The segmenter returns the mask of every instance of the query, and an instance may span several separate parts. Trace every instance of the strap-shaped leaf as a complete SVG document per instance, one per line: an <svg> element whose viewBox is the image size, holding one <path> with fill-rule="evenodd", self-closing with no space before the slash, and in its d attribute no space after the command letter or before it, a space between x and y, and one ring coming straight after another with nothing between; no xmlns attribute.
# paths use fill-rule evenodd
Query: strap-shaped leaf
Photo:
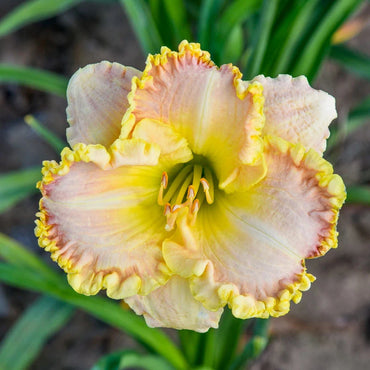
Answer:
<svg viewBox="0 0 370 370"><path fill-rule="evenodd" d="M347 119L341 126L335 125L330 130L330 135L327 144L327 148L331 149L343 140L349 135L364 125L369 124L370 120L370 97L368 97L349 112Z"/></svg>
<svg viewBox="0 0 370 370"><path fill-rule="evenodd" d="M60 153L64 147L66 147L68 144L57 137L54 133L49 130L39 121L33 116L31 115L27 115L24 119L27 124L46 142L58 153Z"/></svg>
<svg viewBox="0 0 370 370"><path fill-rule="evenodd" d="M0 37L5 35L22 27L33 22L45 19L56 15L74 6L83 1L84 0L30 0L24 2L3 18L0 21Z"/></svg>
<svg viewBox="0 0 370 370"><path fill-rule="evenodd" d="M355 74L359 75L360 77L364 77L370 80L370 56L350 49L342 45L338 45L331 48L329 56L333 59L338 62L344 67Z"/></svg>
<svg viewBox="0 0 370 370"><path fill-rule="evenodd" d="M202 0L201 3L200 13L198 19L198 39L203 49L212 51L211 48L212 40L212 36L214 32L214 28L216 21L222 2L222 0Z"/></svg>
<svg viewBox="0 0 370 370"><path fill-rule="evenodd" d="M224 48L230 48L233 46L228 43L229 36L233 31L236 27L240 27L252 14L258 10L262 3L262 0L236 0L231 2L220 15L220 18L216 25L217 30L216 35L218 45L221 50L219 50L221 61L220 59L220 63L225 63L230 62L223 54Z"/></svg>
<svg viewBox="0 0 370 370"><path fill-rule="evenodd" d="M318 19L317 26L298 58L292 71L292 75L297 76L302 75L306 75L310 81L312 80L316 74L322 62L328 51L328 48L333 34L336 30L362 2L362 0L338 0L333 3L322 19Z"/></svg>
<svg viewBox="0 0 370 370"><path fill-rule="evenodd" d="M0 262L0 281L21 288L41 293L46 294L82 309L112 326L122 330L130 335L140 343L144 343L148 347L166 359L177 369L187 369L187 364L182 354L170 339L161 331L147 327L143 319L130 311L126 311L117 303L98 296L92 296L88 297L77 293L72 290L66 282L65 278L56 273L54 278L48 278L42 273L15 265Z"/></svg>
<svg viewBox="0 0 370 370"><path fill-rule="evenodd" d="M252 41L252 53L246 69L245 70L245 76L248 78L252 78L260 72L264 56L265 56L269 40L271 36L272 27L277 13L278 5L278 0L264 0L257 29L255 33L254 37Z"/></svg>
<svg viewBox="0 0 370 370"><path fill-rule="evenodd" d="M264 63L269 65L270 68L261 72L272 77L276 76L281 73L289 73L289 66L294 59L297 52L297 48L313 19L316 20L317 14L315 11L320 0L312 0L310 1L300 1L292 2L291 10L287 13L283 20L279 20L278 28L272 37L271 43L269 45L269 58L265 58Z"/></svg>
<svg viewBox="0 0 370 370"><path fill-rule="evenodd" d="M37 356L47 340L66 324L71 317L74 311L73 307L68 304L49 297L41 297L29 307L7 333L0 346L0 365L1 369L6 369L19 370L27 368Z"/></svg>
<svg viewBox="0 0 370 370"><path fill-rule="evenodd" d="M236 357L230 368L232 370L245 369L249 362L258 357L263 351L266 347L268 342L268 331L269 319L255 319L253 335L249 342L245 346L243 350L240 355Z"/></svg>
<svg viewBox="0 0 370 370"><path fill-rule="evenodd" d="M0 64L0 82L11 83L15 83L58 95L62 97L66 97L66 92L68 81L65 77L58 75L54 73L28 67L10 65L8 64Z"/></svg>
<svg viewBox="0 0 370 370"><path fill-rule="evenodd" d="M14 171L4 174L0 175L0 213L4 212L9 209L21 200L32 194L37 192L36 185L37 181L41 180L41 168L37 166L38 167L33 167L23 170Z"/></svg>
<svg viewBox="0 0 370 370"><path fill-rule="evenodd" d="M176 44L178 44L181 40L186 39L191 41L191 33L189 25L187 21L187 16L185 4L185 0L163 0L164 6L167 12L173 28L174 30L174 35L176 39Z"/></svg>
<svg viewBox="0 0 370 370"><path fill-rule="evenodd" d="M370 186L352 185L354 186L348 186L346 190L347 190L347 197L346 202L349 203L355 203L362 204L370 206Z"/></svg>
<svg viewBox="0 0 370 370"><path fill-rule="evenodd" d="M134 351L130 350L124 351L118 351L103 357L97 362L91 370L116 370L137 368L141 369L150 370L173 370L175 369L162 358L158 356L154 355L142 355Z"/></svg>
<svg viewBox="0 0 370 370"><path fill-rule="evenodd" d="M127 15L139 41L141 45L144 52L149 53L159 52L160 49L163 43L156 26L149 8L144 0L120 0L120 2Z"/></svg>

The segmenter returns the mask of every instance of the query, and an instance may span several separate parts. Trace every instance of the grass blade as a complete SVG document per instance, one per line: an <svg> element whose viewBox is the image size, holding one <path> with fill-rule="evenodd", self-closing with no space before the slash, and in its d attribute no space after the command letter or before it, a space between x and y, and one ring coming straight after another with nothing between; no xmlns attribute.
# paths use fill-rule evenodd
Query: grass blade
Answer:
<svg viewBox="0 0 370 370"><path fill-rule="evenodd" d="M37 181L41 180L41 167L33 167L28 169L15 171L0 175L0 213L4 212L9 209L21 200L32 194L37 192L36 185Z"/></svg>
<svg viewBox="0 0 370 370"><path fill-rule="evenodd" d="M177 40L177 44L184 39L191 41L191 33L189 25L187 21L187 15L185 5L185 0L164 0L164 5L167 12L169 16L170 21L171 21L174 32L175 39Z"/></svg>
<svg viewBox="0 0 370 370"><path fill-rule="evenodd" d="M55 279L48 279L42 274L21 267L0 262L0 281L21 288L46 294L82 309L99 319L129 334L139 342L144 344L163 357L177 369L187 369L187 364L182 354L170 339L161 331L147 327L142 318L137 316L133 313L125 310L118 304L98 296L92 296L88 297L74 292L69 286L64 278L55 273Z"/></svg>
<svg viewBox="0 0 370 370"><path fill-rule="evenodd" d="M215 369L229 368L231 362L235 355L241 334L243 330L250 320L244 320L238 319L234 317L229 309L225 309L220 324L219 328L216 332L215 363Z"/></svg>
<svg viewBox="0 0 370 370"><path fill-rule="evenodd" d="M264 0L259 21L258 28L253 41L253 51L245 72L245 76L247 79L256 76L260 72L263 59L265 55L272 28L274 22L278 4L278 0Z"/></svg>
<svg viewBox="0 0 370 370"><path fill-rule="evenodd" d="M60 153L64 147L69 145L60 139L53 133L44 126L37 120L36 120L34 116L30 115L26 115L24 119L27 124L43 139L58 153Z"/></svg>
<svg viewBox="0 0 370 370"><path fill-rule="evenodd" d="M265 73L273 77L281 73L288 73L289 71L288 67L293 59L299 42L302 36L303 32L308 26L311 21L315 9L319 0L312 0L310 1L298 2L294 12L292 10L286 19L287 24L282 24L279 28L276 35L276 42L271 45L272 50L276 50L278 52L274 58L271 58L272 65L271 72Z"/></svg>
<svg viewBox="0 0 370 370"><path fill-rule="evenodd" d="M348 186L346 190L347 190L347 194L346 203L356 203L370 206L370 186L365 186L356 185L352 186Z"/></svg>
<svg viewBox="0 0 370 370"><path fill-rule="evenodd" d="M333 59L341 64L345 68L361 77L365 78L370 79L370 56L366 55L350 49L344 46L340 45L341 46L333 46L330 50L329 56Z"/></svg>
<svg viewBox="0 0 370 370"><path fill-rule="evenodd" d="M231 366L230 370L245 369L247 364L252 360L259 356L263 351L266 347L268 342L268 329L269 319L256 319L254 326L253 336L250 341L246 345L243 351L235 360Z"/></svg>
<svg viewBox="0 0 370 370"><path fill-rule="evenodd" d="M35 21L39 21L59 14L76 5L84 0L33 0L31 1L24 2L3 18L0 22L0 37L5 35Z"/></svg>
<svg viewBox="0 0 370 370"><path fill-rule="evenodd" d="M241 57L243 50L244 45L243 34L243 30L241 24L237 24L232 30L225 44L222 54L221 62L222 64L222 60L229 63L237 64L237 63Z"/></svg>
<svg viewBox="0 0 370 370"><path fill-rule="evenodd" d="M66 91L68 83L68 79L54 73L28 67L10 65L8 64L0 64L0 82L11 83L15 83L37 89L46 92L55 94L65 98L66 95Z"/></svg>
<svg viewBox="0 0 370 370"><path fill-rule="evenodd" d="M189 330L180 330L179 329L178 334L180 340L180 344L182 351L184 354L190 365L195 365L198 359L198 350L200 347L199 343L200 345L201 338L203 334Z"/></svg>
<svg viewBox="0 0 370 370"><path fill-rule="evenodd" d="M349 112L347 120L344 125L340 126L333 126L330 131L330 135L327 144L327 148L331 149L343 141L346 137L359 128L370 121L370 97L368 97L356 107Z"/></svg>
<svg viewBox="0 0 370 370"><path fill-rule="evenodd" d="M131 350L125 350L116 352L103 357L98 361L91 370L101 370L124 369L128 369L137 368L151 370L174 370L174 368L167 363L164 359L158 356L152 355L143 355Z"/></svg>
<svg viewBox="0 0 370 370"><path fill-rule="evenodd" d="M19 370L27 368L37 356L47 340L67 323L74 311L72 306L49 297L41 297L28 308L13 326L6 335L1 344L0 351L0 363L2 369L6 369Z"/></svg>
<svg viewBox="0 0 370 370"><path fill-rule="evenodd" d="M211 48L212 37L214 30L215 20L219 11L221 4L222 0L202 0L201 5L200 14L198 20L198 41L201 45L203 49L212 51Z"/></svg>
<svg viewBox="0 0 370 370"><path fill-rule="evenodd" d="M363 0L338 0L333 3L322 19L318 22L314 31L303 50L299 55L298 59L292 71L292 76L306 75L310 81L313 79L319 68L328 50L332 36L336 30L357 7Z"/></svg>
<svg viewBox="0 0 370 370"><path fill-rule="evenodd" d="M45 279L50 280L54 280L59 281L60 277L49 267L39 258L34 254L30 252L22 245L13 239L9 237L4 234L0 233L0 257L11 265L12 265L21 269L33 271L37 273Z"/></svg>
<svg viewBox="0 0 370 370"><path fill-rule="evenodd" d="M228 46L227 40L229 36L232 32L235 27L240 27L253 13L257 11L261 4L263 0L251 0L247 1L243 0L235 0L230 4L220 16L220 19L217 25L217 31L216 36L218 41L217 42L220 46L220 52L223 63L229 61L223 56L224 48Z"/></svg>
<svg viewBox="0 0 370 370"><path fill-rule="evenodd" d="M127 15L145 54L146 53L154 53L159 51L163 43L148 6L144 0L120 0L120 2Z"/></svg>

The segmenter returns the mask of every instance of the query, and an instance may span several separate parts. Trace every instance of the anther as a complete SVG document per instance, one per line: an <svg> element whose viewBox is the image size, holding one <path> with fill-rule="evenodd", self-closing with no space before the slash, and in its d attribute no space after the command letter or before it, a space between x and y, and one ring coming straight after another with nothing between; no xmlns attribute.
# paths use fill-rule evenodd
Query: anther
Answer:
<svg viewBox="0 0 370 370"><path fill-rule="evenodd" d="M168 184L168 176L166 172L163 172L162 174L161 183L157 199L157 201L159 205L163 205L164 204L163 195L164 189L166 189Z"/></svg>
<svg viewBox="0 0 370 370"><path fill-rule="evenodd" d="M162 185L164 189L166 189L168 184L168 177L167 172L163 172L161 180L161 185Z"/></svg>
<svg viewBox="0 0 370 370"><path fill-rule="evenodd" d="M197 199L196 198L191 207L191 208L189 216L190 216L189 219L191 227L193 224L194 226L197 216L198 212L200 208L200 201Z"/></svg>
<svg viewBox="0 0 370 370"><path fill-rule="evenodd" d="M164 207L164 215L166 216L170 214L171 212L171 207L170 203L167 203Z"/></svg>
<svg viewBox="0 0 370 370"><path fill-rule="evenodd" d="M196 195L193 185L190 185L188 188L187 199L191 200L192 201L195 197Z"/></svg>
<svg viewBox="0 0 370 370"><path fill-rule="evenodd" d="M205 178L201 178L200 181L203 187L204 193L205 191L206 199L208 204L212 204L213 202L213 198L210 194L210 186L208 182Z"/></svg>

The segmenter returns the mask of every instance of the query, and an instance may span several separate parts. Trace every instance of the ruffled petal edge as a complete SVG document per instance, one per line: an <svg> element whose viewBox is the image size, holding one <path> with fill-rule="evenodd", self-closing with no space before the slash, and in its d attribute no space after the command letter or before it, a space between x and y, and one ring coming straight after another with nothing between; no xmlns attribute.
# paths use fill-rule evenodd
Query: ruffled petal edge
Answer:
<svg viewBox="0 0 370 370"><path fill-rule="evenodd" d="M36 214L36 222L35 233L40 247L51 253L51 259L56 262L67 274L68 282L78 292L85 295L94 295L105 288L109 297L116 299L120 299L137 294L147 294L161 285L165 284L171 274L167 266L163 262L159 267L160 276L155 279L147 279L145 285L135 271L125 272L115 269L93 272L93 261L84 261L91 267L92 271L77 270L69 258L68 248L59 248L54 237L53 225L48 224L49 216L41 198L39 204L39 210ZM76 144L72 150L67 147L62 150L60 163L53 161L44 161L42 171L43 179L37 183L37 187L43 194L47 195L46 186L56 180L56 177L66 175L69 171L72 164L76 162L91 162L103 169L112 168L123 165L141 165L156 166L161 151L157 146L149 144L140 139L131 139L129 140L116 140L108 150L100 144ZM124 290L126 296L121 296Z"/></svg>

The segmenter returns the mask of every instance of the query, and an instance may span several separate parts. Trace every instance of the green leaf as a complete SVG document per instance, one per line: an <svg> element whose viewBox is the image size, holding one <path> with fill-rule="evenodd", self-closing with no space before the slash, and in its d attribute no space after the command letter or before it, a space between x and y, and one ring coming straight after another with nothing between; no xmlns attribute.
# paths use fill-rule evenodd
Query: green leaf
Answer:
<svg viewBox="0 0 370 370"><path fill-rule="evenodd" d="M243 30L240 24L234 27L231 32L227 40L222 54L223 58L222 59L226 62L236 64L241 57L243 50Z"/></svg>
<svg viewBox="0 0 370 370"><path fill-rule="evenodd" d="M68 81L65 77L60 76L54 73L28 67L17 66L6 64L0 64L0 82L11 83L15 83L58 95L62 97L66 97L66 92Z"/></svg>
<svg viewBox="0 0 370 370"><path fill-rule="evenodd" d="M0 22L0 37L5 35L35 21L39 21L56 15L65 11L83 1L84 0L32 0L24 2L3 18Z"/></svg>
<svg viewBox="0 0 370 370"><path fill-rule="evenodd" d="M264 57L266 53L268 42L271 34L272 26L274 22L277 10L278 0L264 0L258 25L258 29L256 30L254 39L253 40L253 50L246 69L245 70L245 74L247 78L251 78L257 75L260 71L262 66L262 62Z"/></svg>
<svg viewBox="0 0 370 370"><path fill-rule="evenodd" d="M2 369L6 369L19 370L27 368L38 355L46 341L67 323L74 311L72 306L49 297L41 297L29 307L7 333L1 344L0 351L0 363Z"/></svg>
<svg viewBox="0 0 370 370"><path fill-rule="evenodd" d="M187 19L185 4L184 0L163 0L165 8L169 16L170 21L171 21L174 32L174 36L178 43L184 39L189 40L191 39L191 33Z"/></svg>
<svg viewBox="0 0 370 370"><path fill-rule="evenodd" d="M0 257L12 265L19 268L36 272L42 277L49 280L60 281L60 276L48 266L39 258L34 254L29 251L22 245L13 239L9 237L4 234L0 233Z"/></svg>
<svg viewBox="0 0 370 370"><path fill-rule="evenodd" d="M350 49L342 45L338 45L331 48L329 56L333 59L341 64L345 68L361 77L365 78L370 79L370 56L361 53Z"/></svg>
<svg viewBox="0 0 370 370"><path fill-rule="evenodd" d="M174 370L174 368L167 363L164 359L158 356L152 355L143 355L131 350L127 350L123 351L119 351L105 356L98 361L91 370L116 370L137 368L151 370Z"/></svg>
<svg viewBox="0 0 370 370"><path fill-rule="evenodd" d="M203 334L189 330L179 330L178 333L180 341L181 348L184 354L190 365L194 365L197 364L198 356L199 358L198 354L200 347L200 341Z"/></svg>
<svg viewBox="0 0 370 370"><path fill-rule="evenodd" d="M368 97L356 107L349 112L348 117L346 121L343 125L339 126L333 126L330 130L330 135L327 144L327 148L330 149L337 145L341 142L349 135L356 130L366 124L370 123L370 97Z"/></svg>
<svg viewBox="0 0 370 370"><path fill-rule="evenodd" d="M223 54L227 51L224 49L229 47L227 41L230 35L236 27L241 27L244 22L255 12L258 10L263 0L235 0L224 10L220 16L220 19L217 25L217 30L216 35L220 50L221 63L227 63L228 61L227 57ZM237 59L241 58L239 56Z"/></svg>
<svg viewBox="0 0 370 370"><path fill-rule="evenodd" d="M125 11L136 34L144 52L147 53L154 53L159 51L163 43L149 8L144 0L120 0L121 5Z"/></svg>
<svg viewBox="0 0 370 370"><path fill-rule="evenodd" d="M69 145L60 139L53 133L44 126L37 120L31 115L27 115L24 119L27 124L43 139L58 153L60 153L65 146Z"/></svg>
<svg viewBox="0 0 370 370"><path fill-rule="evenodd" d="M234 361L231 366L229 370L245 369L249 362L254 359L258 357L263 351L266 347L268 342L268 331L269 319L255 319L253 334L251 340L247 343L242 352Z"/></svg>
<svg viewBox="0 0 370 370"><path fill-rule="evenodd" d="M303 31L307 29L312 20L312 18L316 16L315 10L320 0L313 0L309 1L297 1L284 19L280 23L270 46L270 52L276 52L273 58L271 55L268 61L272 67L268 71L262 71L270 76L276 76L281 73L288 73L290 63L294 60L299 42L302 39Z"/></svg>
<svg viewBox="0 0 370 370"><path fill-rule="evenodd" d="M9 172L5 174L0 175L0 213L5 211L9 209L13 206L18 202L28 196L37 192L36 185L37 181L41 180L41 171L40 167L33 167L28 169Z"/></svg>
<svg viewBox="0 0 370 370"><path fill-rule="evenodd" d="M352 185L354 186L348 186L346 190L347 192L347 196L346 203L357 203L370 206L370 186Z"/></svg>
<svg viewBox="0 0 370 370"><path fill-rule="evenodd" d="M334 32L343 23L362 1L363 0L338 0L333 3L322 19L319 19L313 33L309 39L303 50L299 55L292 72L292 76L306 75L310 81L314 78L321 64L329 49L330 41Z"/></svg>
<svg viewBox="0 0 370 370"><path fill-rule="evenodd" d="M56 272L54 278L50 279L40 272L39 273L19 266L0 262L0 281L17 287L46 294L82 309L112 326L122 330L130 335L140 343L143 343L163 357L177 369L187 369L187 364L182 354L170 339L161 331L147 327L142 318L137 316L130 311L126 311L113 301L97 296L92 296L88 297L77 293L72 290L67 283L65 278L60 276Z"/></svg>
<svg viewBox="0 0 370 370"><path fill-rule="evenodd" d="M227 309L226 308L222 316L218 330L216 331L215 348L215 369L229 368L231 362L235 355L238 346L242 331L250 320L243 320L235 318L232 314L231 310Z"/></svg>
<svg viewBox="0 0 370 370"><path fill-rule="evenodd" d="M211 50L212 36L214 32L214 27L221 4L222 0L202 0L201 5L200 12L198 20L198 40L204 50Z"/></svg>

